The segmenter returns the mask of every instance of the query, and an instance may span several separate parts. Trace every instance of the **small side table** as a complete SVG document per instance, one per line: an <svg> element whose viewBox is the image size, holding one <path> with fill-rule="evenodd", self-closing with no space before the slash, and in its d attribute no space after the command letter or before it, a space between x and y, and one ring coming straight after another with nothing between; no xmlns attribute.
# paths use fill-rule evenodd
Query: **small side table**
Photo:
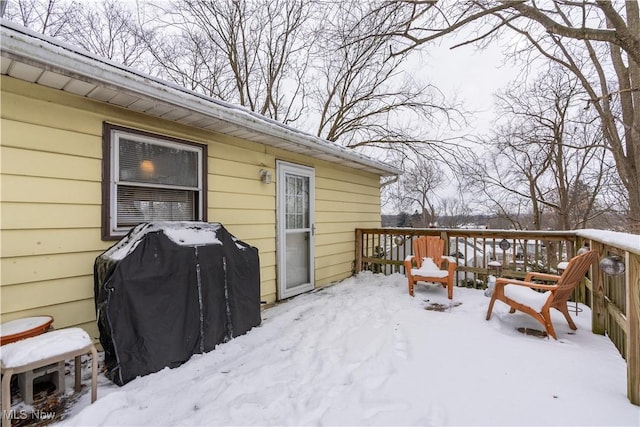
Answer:
<svg viewBox="0 0 640 427"><path fill-rule="evenodd" d="M40 335L49 330L54 320L52 316L35 316L17 319L0 324L0 345L4 345ZM40 367L24 372L17 374L19 388L24 401L27 405L32 405L34 401L33 390L34 382L50 379L57 391L64 390L65 382L65 371L64 360L50 365Z"/></svg>
<svg viewBox="0 0 640 427"><path fill-rule="evenodd" d="M2 390L2 414L8 414L11 407L11 398L10 385L12 376L51 366L64 366L64 361L68 359L75 359L75 392L81 391L81 356L91 353L92 361L91 398L92 404L97 398L97 351L88 334L80 328L68 328L58 330L32 337L9 344L3 347L0 362L2 378L1 386ZM2 427L11 427L11 421L9 416L2 416ZM64 392L64 385L58 392Z"/></svg>

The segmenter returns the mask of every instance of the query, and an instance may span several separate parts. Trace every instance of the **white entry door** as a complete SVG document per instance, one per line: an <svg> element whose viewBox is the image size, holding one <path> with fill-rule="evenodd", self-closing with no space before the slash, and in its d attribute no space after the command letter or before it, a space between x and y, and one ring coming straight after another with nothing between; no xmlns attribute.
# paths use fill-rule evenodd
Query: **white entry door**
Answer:
<svg viewBox="0 0 640 427"><path fill-rule="evenodd" d="M278 239L277 251L278 273L278 298L283 299L314 289L314 203L314 169L308 167L277 161L277 217Z"/></svg>

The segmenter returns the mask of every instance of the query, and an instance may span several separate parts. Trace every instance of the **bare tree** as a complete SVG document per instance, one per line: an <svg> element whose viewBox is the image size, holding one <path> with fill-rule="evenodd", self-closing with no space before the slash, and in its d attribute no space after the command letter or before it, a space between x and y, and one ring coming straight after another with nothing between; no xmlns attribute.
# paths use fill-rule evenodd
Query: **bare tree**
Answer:
<svg viewBox="0 0 640 427"><path fill-rule="evenodd" d="M158 23L162 19L166 28L170 27L175 36L146 45L156 58L155 68L161 74L189 88L241 105L266 116L288 123L298 118L304 105L304 77L309 64L308 51L316 38L311 26L314 10L311 6L314 0L276 0L268 2L258 2L243 0L228 0L206 1L180 0L168 5L158 4Z"/></svg>
<svg viewBox="0 0 640 427"><path fill-rule="evenodd" d="M411 205L419 208L418 212L420 220L415 226L425 227L437 223L439 199L436 191L441 187L445 180L445 176L442 170L436 162L428 160L424 158L418 158L399 180L399 185L402 189L405 198Z"/></svg>
<svg viewBox="0 0 640 427"><path fill-rule="evenodd" d="M408 55L389 56L389 52L398 46L391 36L370 36L382 28L391 28L397 20L405 19L401 9L385 15L369 15L369 4L356 1L340 1L325 3L333 6L327 9L326 24L314 52L320 63L318 84L313 92L313 106L318 109L319 118L317 135L332 141L338 141L350 148L371 146L423 153L425 148L436 145L434 134L426 129L438 120L446 121L459 119L453 106L448 105L442 94L433 87L409 76L402 70ZM447 148L438 140L439 150Z"/></svg>
<svg viewBox="0 0 640 427"><path fill-rule="evenodd" d="M465 173L469 180L489 198L501 214L507 216L512 215L514 224L521 221L523 212L531 212L532 229L552 228L564 230L582 228L591 220L603 212L598 202L603 185L609 181L604 169L607 162L600 126L594 125L594 119L582 107L579 101L582 93L576 78L557 66L527 86L514 85L498 97L499 112L504 122L485 144L491 150L488 157L468 164Z"/></svg>
<svg viewBox="0 0 640 427"><path fill-rule="evenodd" d="M11 1L3 3L4 11L3 18L13 21L40 33L50 36L63 38L69 34L69 23L75 21L77 17L76 12L76 3L64 0L20 0L16 2Z"/></svg>
<svg viewBox="0 0 640 427"><path fill-rule="evenodd" d="M462 196L454 197L444 197L441 202L441 214L439 226L450 228L456 228L468 224L471 214L471 209Z"/></svg>
<svg viewBox="0 0 640 427"><path fill-rule="evenodd" d="M5 14L5 18L19 23L33 30L83 48L99 56L127 66L146 69L148 61L143 41L153 39L152 31L147 29L139 9L135 3L115 0L107 0L91 3L60 0L20 0L16 2L9 2Z"/></svg>
<svg viewBox="0 0 640 427"><path fill-rule="evenodd" d="M536 57L546 58L560 64L576 76L587 94L586 105L598 112L605 142L615 161L617 173L626 191L625 198L629 200L628 219L631 230L640 234L640 143L640 7L637 1L613 2L607 0L583 1L554 0L541 3L508 0L426 1L416 0L390 0L377 4L371 14L384 15L401 7L410 15L404 22L398 22L394 30L385 32L386 36L392 34L404 41L406 45L392 54L397 55L463 28L473 34L462 44L477 43L486 45L507 32L514 36L512 50L516 56L527 63Z"/></svg>
<svg viewBox="0 0 640 427"><path fill-rule="evenodd" d="M445 158L454 156L458 147L437 134L445 122L453 127L464 120L463 115L435 88L407 72L408 54L389 56L390 52L401 46L390 36L377 34L381 28L391 29L411 16L400 6L384 16L370 14L370 3L353 0L283 0L263 1L241 0L182 0L153 2L110 0L100 3L75 3L70 0L18 0L14 18L23 13L22 22L39 31L54 27L34 24L37 20L49 22L48 16L63 17L63 9L72 11L56 35L64 33L63 39L97 54L139 69L206 95L244 106L263 115L314 133L323 138L377 156L393 157L389 150L406 159L424 156Z"/></svg>
<svg viewBox="0 0 640 427"><path fill-rule="evenodd" d="M66 40L102 57L110 59L126 66L146 69L149 59L143 42L154 38L152 30L146 29L145 22L137 19L141 17L140 11L132 2L126 3L115 0L105 0L98 3L79 3L76 7L76 18L68 22Z"/></svg>

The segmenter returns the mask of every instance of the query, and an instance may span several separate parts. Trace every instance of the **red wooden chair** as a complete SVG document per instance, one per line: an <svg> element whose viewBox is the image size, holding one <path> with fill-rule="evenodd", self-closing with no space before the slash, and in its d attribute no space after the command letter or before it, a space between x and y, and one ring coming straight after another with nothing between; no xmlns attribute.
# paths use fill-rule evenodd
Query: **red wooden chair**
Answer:
<svg viewBox="0 0 640 427"><path fill-rule="evenodd" d="M453 291L454 277L457 266L455 258L446 256L443 256L444 248L444 240L435 236L423 236L414 240L413 245L413 255L407 256L404 262L408 283L409 294L414 297L414 288L416 283L420 281L425 282L441 283L443 287L447 287L448 298L452 299Z"/></svg>
<svg viewBox="0 0 640 427"><path fill-rule="evenodd" d="M495 300L500 300L511 307L510 312L513 313L517 310L528 314L543 325L548 335L557 338L551 319L550 309L555 308L563 314L572 330L578 329L568 313L567 302L575 288L585 275L592 263L596 261L598 254L594 251L589 251L570 260L561 276L551 274L530 272L526 276L524 281L506 278L498 278L488 308L486 319L490 319ZM546 281L553 281L557 283L550 285L531 282L536 279ZM542 293L535 290L547 291Z"/></svg>

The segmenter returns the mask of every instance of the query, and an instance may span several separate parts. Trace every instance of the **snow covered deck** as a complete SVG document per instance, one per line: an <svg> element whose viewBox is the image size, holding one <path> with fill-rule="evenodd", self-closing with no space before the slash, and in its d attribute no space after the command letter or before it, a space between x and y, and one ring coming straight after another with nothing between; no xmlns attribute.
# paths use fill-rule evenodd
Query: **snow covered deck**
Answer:
<svg viewBox="0 0 640 427"><path fill-rule="evenodd" d="M589 247L597 252L599 261L611 261L614 257L622 261L626 269L622 275L607 275L599 263L594 264L589 275L574 292L574 299L591 307L593 333L608 336L627 362L628 384L628 397L634 403L640 406L640 297L640 235L601 230L548 231L532 230L436 229L391 228L356 229L356 272L369 270L389 274L395 272L405 273L401 262L411 251L411 241L418 236L435 235L445 239L449 243L448 253L458 258L456 273L456 285L483 289L487 284L489 273L495 274L495 262L499 263L499 274L503 277L523 279L529 270L556 274L583 247Z"/></svg>
<svg viewBox="0 0 640 427"><path fill-rule="evenodd" d="M413 299L407 295L405 276L398 274L387 276L366 272L331 287L301 295L262 312L263 325L205 354L195 356L180 368L168 369L136 379L120 388L101 379L100 399L90 406L86 395L76 404L63 424L71 426L130 425L251 425L272 426L445 425L540 426L575 425L612 426L637 425L640 409L626 398L626 366L611 341L590 331L590 310L585 305L575 319L578 331L571 331L560 313L553 314L559 341L518 333L517 327L538 328L538 324L526 314L509 314L509 307L497 301L491 321L484 320L489 300L480 289L457 288L452 302L442 286L419 286Z"/></svg>

